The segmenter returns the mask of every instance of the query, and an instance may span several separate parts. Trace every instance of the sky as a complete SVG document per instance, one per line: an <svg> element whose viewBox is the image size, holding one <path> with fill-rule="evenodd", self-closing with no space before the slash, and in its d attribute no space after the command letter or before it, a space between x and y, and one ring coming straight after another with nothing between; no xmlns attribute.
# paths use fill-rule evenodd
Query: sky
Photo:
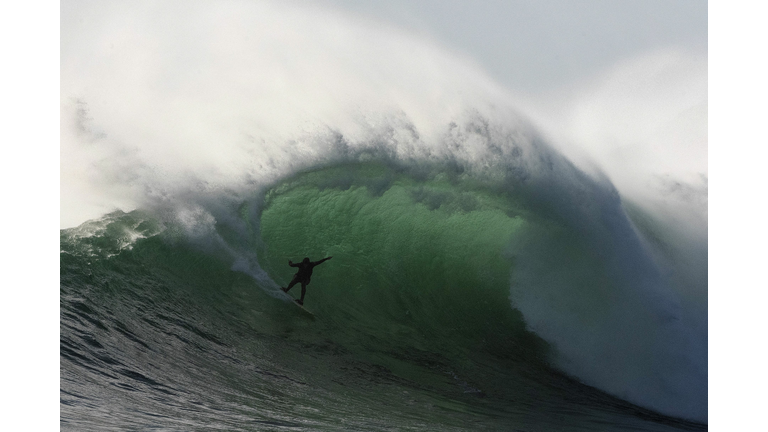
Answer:
<svg viewBox="0 0 768 432"><path fill-rule="evenodd" d="M363 0L321 0L306 3L327 5L369 17L419 33L475 60L498 81L510 89L522 93L540 93L569 86L592 77L620 61L646 52L672 47L700 55L707 55L708 2L699 0L598 0L584 1L562 0L395 0L385 1Z"/></svg>

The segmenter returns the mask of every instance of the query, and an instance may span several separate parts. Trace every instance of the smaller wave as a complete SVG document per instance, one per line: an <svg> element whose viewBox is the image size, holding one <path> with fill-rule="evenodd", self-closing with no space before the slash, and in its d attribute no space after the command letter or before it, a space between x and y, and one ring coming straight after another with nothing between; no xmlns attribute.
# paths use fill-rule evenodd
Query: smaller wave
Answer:
<svg viewBox="0 0 768 432"><path fill-rule="evenodd" d="M165 229L163 225L157 218L151 217L146 212L138 211L127 213L117 210L100 218L88 221L76 227L62 230L60 234L60 242L61 252L75 255L106 258L116 255L124 250L130 250L138 240L150 237L159 234Z"/></svg>

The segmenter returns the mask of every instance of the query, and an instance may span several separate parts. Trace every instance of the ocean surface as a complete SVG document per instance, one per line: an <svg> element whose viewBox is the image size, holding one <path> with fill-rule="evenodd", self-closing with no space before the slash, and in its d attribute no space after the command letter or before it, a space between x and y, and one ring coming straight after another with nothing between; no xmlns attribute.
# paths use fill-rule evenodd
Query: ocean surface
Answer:
<svg viewBox="0 0 768 432"><path fill-rule="evenodd" d="M494 138L471 123L459 129L481 137L492 158L467 162L470 158L399 157L379 142L353 147L336 136L335 155L248 188L211 191L185 207L153 205L129 212L116 211L60 232L60 425L63 430L475 431L653 431L706 430L707 398L706 244L690 246L674 225L620 196L608 181L586 175L541 141ZM294 275L287 262L334 257L315 269L303 310L278 292Z"/></svg>

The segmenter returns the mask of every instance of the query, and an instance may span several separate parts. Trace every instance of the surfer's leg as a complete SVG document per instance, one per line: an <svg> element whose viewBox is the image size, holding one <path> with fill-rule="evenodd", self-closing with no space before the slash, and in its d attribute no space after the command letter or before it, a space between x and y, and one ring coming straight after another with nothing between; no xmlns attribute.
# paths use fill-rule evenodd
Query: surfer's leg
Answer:
<svg viewBox="0 0 768 432"><path fill-rule="evenodd" d="M298 278L294 276L294 277L287 287L282 289L284 290L283 291L287 292L295 285L299 282Z"/></svg>
<svg viewBox="0 0 768 432"><path fill-rule="evenodd" d="M302 290L301 295L301 297L299 301L300 304L303 304L303 302L306 291L307 282L302 281L301 286Z"/></svg>

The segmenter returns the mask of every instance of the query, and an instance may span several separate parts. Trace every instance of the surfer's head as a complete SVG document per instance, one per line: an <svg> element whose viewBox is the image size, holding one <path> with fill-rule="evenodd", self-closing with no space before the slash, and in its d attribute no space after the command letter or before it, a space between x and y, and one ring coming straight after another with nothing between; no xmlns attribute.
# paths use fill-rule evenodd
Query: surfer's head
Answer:
<svg viewBox="0 0 768 432"><path fill-rule="evenodd" d="M307 257L306 256L303 260L303 263L309 263L310 261L311 260Z"/></svg>

